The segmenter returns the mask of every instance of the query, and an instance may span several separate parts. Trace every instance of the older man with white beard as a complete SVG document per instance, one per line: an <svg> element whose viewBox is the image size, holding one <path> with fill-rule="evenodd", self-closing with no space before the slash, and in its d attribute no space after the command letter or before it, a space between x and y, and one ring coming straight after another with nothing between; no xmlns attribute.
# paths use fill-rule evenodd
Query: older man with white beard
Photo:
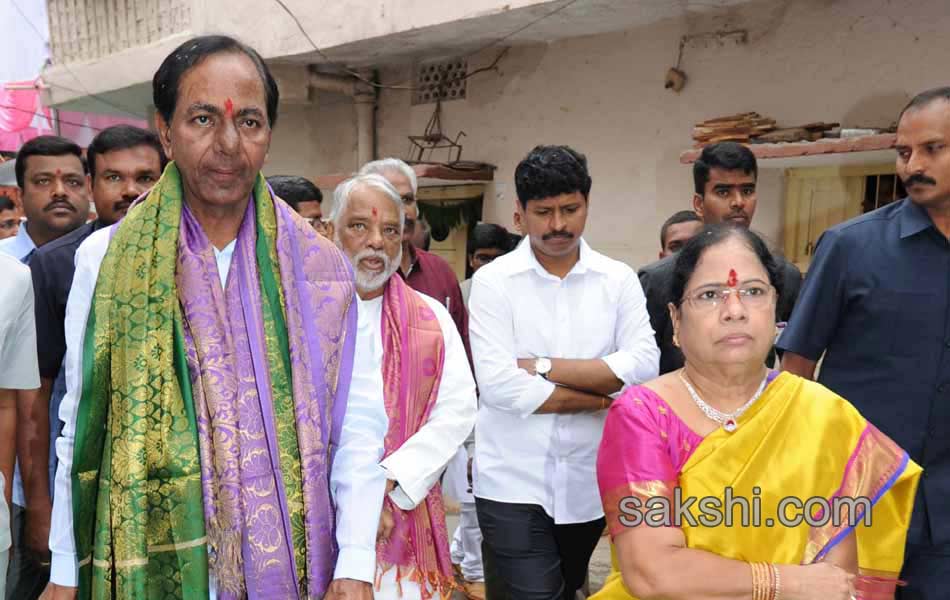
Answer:
<svg viewBox="0 0 950 600"><path fill-rule="evenodd" d="M359 301L356 361L363 368L355 369L350 389L381 398L388 418L388 430L375 432L384 440L384 454L380 464L387 480L377 551L377 589L374 598L409 600L436 597L449 599L454 582L439 476L474 426L476 410L475 385L460 336L448 311L436 300L413 290L395 273L401 263L404 208L399 194L383 176L372 174L353 178L338 186L332 217L335 241L353 264Z"/></svg>

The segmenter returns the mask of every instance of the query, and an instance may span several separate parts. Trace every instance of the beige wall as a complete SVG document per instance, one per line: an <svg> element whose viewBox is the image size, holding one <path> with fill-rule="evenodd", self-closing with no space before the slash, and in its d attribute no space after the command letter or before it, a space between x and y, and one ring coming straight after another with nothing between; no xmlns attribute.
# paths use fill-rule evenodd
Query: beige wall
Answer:
<svg viewBox="0 0 950 600"><path fill-rule="evenodd" d="M442 123L448 136L465 130L463 158L497 164L497 200L486 199L486 219L510 225L514 198L512 176L517 161L536 143L567 143L588 154L594 183L587 238L596 248L636 266L653 259L658 249L658 227L671 212L688 207L692 189L690 169L678 163L679 153L690 146L691 124L711 117L754 110L790 125L837 119L848 125L888 125L912 93L948 82L945 57L950 56L950 14L942 1L812 0L760 3L737 13L662 23L643 29L513 49L500 64L500 74L485 73L468 80L468 99L444 104ZM336 99L337 104L314 109L316 116L282 115L271 163L287 161L311 173L351 170L355 165L355 123L351 107ZM378 115L380 155L406 155L408 135L422 133L433 105L410 107L408 91L383 91ZM663 75L674 60L678 41L683 34L736 26L750 28L749 45L700 43L687 48L683 66L691 79L679 96L663 89ZM768 169L762 173L755 228L780 244L782 172ZM469 61L472 67L490 63L495 51L488 51ZM383 71L383 81L404 81L407 71Z"/></svg>

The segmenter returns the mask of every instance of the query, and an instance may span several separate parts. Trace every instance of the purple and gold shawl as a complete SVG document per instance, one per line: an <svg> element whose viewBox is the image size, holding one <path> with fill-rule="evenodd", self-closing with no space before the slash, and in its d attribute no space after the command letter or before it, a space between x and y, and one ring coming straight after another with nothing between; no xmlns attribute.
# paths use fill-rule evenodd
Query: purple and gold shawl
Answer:
<svg viewBox="0 0 950 600"><path fill-rule="evenodd" d="M221 285L212 246L184 201L178 168L172 162L156 186L117 228L102 265L87 327L83 359L83 389L78 412L73 477L74 522L80 569L80 598L208 597L209 573L215 578L218 598L322 598L330 581L337 553L329 473L345 410L354 351L356 306L351 272L344 257L272 193L260 175L239 232L226 285Z"/></svg>

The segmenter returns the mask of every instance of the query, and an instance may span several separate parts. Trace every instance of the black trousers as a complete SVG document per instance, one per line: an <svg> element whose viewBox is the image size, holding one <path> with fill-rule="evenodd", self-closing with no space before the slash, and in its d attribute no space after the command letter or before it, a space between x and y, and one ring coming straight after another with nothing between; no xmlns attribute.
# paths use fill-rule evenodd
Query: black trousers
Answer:
<svg viewBox="0 0 950 600"><path fill-rule="evenodd" d="M50 574L50 557L37 555L26 547L25 538L25 509L14 504L11 516L11 535L14 546L11 553L7 576L6 589L6 600L36 600L45 588L49 580Z"/></svg>
<svg viewBox="0 0 950 600"><path fill-rule="evenodd" d="M589 561L605 527L605 518L583 523L557 526L539 505L502 503L476 497L476 510L483 537L483 557L487 600L574 600L577 590L583 586L588 572Z"/></svg>
<svg viewBox="0 0 950 600"><path fill-rule="evenodd" d="M908 544L905 553L905 560L901 574L901 578L908 582L907 587L899 589L897 596L898 600L944 600L950 597L950 546L939 546Z"/></svg>

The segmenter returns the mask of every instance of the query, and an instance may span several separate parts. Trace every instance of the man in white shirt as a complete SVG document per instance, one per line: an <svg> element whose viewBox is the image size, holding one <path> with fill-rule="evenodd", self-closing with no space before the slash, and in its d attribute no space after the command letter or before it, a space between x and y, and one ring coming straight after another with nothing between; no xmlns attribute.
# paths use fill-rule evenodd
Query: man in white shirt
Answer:
<svg viewBox="0 0 950 600"><path fill-rule="evenodd" d="M23 144L17 155L15 172L27 221L19 228L17 235L0 241L0 253L6 253L29 265L38 249L75 231L85 223L89 212L90 186L80 147L68 139L52 135L36 137ZM7 585L11 597L20 600L36 600L48 583L50 558L47 544L50 509L48 482L48 452L51 434L38 420L49 413L49 401L54 381L41 379L40 390L22 390L16 393L17 412L19 416L17 466L12 484L13 494L12 528L14 540ZM48 299L40 296L35 300L42 307Z"/></svg>
<svg viewBox="0 0 950 600"><path fill-rule="evenodd" d="M59 460L50 539L53 560L47 598L97 597L258 598L372 598L376 536L385 481L381 468L382 440L365 432L385 428L385 413L371 399L348 391L355 357L356 296L350 268L341 252L284 203L272 197L260 171L268 150L279 101L277 85L257 51L226 36L203 36L186 41L166 58L154 76L157 131L170 162L161 179L119 224L95 232L77 250L75 275L66 310L66 394L59 414L65 426L56 447Z"/></svg>
<svg viewBox="0 0 950 600"><path fill-rule="evenodd" d="M387 412L388 426L374 433L385 442L385 457L380 464L388 479L377 553L377 600L420 600L434 595L448 600L454 583L439 477L474 425L476 409L475 387L462 340L448 311L436 300L412 289L395 273L400 264L404 218L404 206L396 189L380 174L356 176L340 185L334 196L333 222L335 239L354 267L359 303L358 345L365 364L357 365L359 373L368 373L371 377L359 377L355 368L352 390L374 398Z"/></svg>
<svg viewBox="0 0 950 600"><path fill-rule="evenodd" d="M36 345L33 287L29 269L11 256L0 253L0 272L4 273L4 283L0 288L0 441L0 491L3 499L0 505L0 598L5 597L8 556L12 540L10 526L11 484L15 461L16 407L16 390L36 390L40 385Z"/></svg>
<svg viewBox="0 0 950 600"><path fill-rule="evenodd" d="M618 391L657 376L659 354L637 276L631 268L592 250L582 238L588 212L591 181L584 156L565 146L538 146L516 167L515 178L521 225L529 241L475 273L470 300L472 343L480 403L476 428L475 493L478 519L483 534L486 587L489 598L572 599L586 579L589 560L605 525L596 479L595 462L607 408Z"/></svg>

